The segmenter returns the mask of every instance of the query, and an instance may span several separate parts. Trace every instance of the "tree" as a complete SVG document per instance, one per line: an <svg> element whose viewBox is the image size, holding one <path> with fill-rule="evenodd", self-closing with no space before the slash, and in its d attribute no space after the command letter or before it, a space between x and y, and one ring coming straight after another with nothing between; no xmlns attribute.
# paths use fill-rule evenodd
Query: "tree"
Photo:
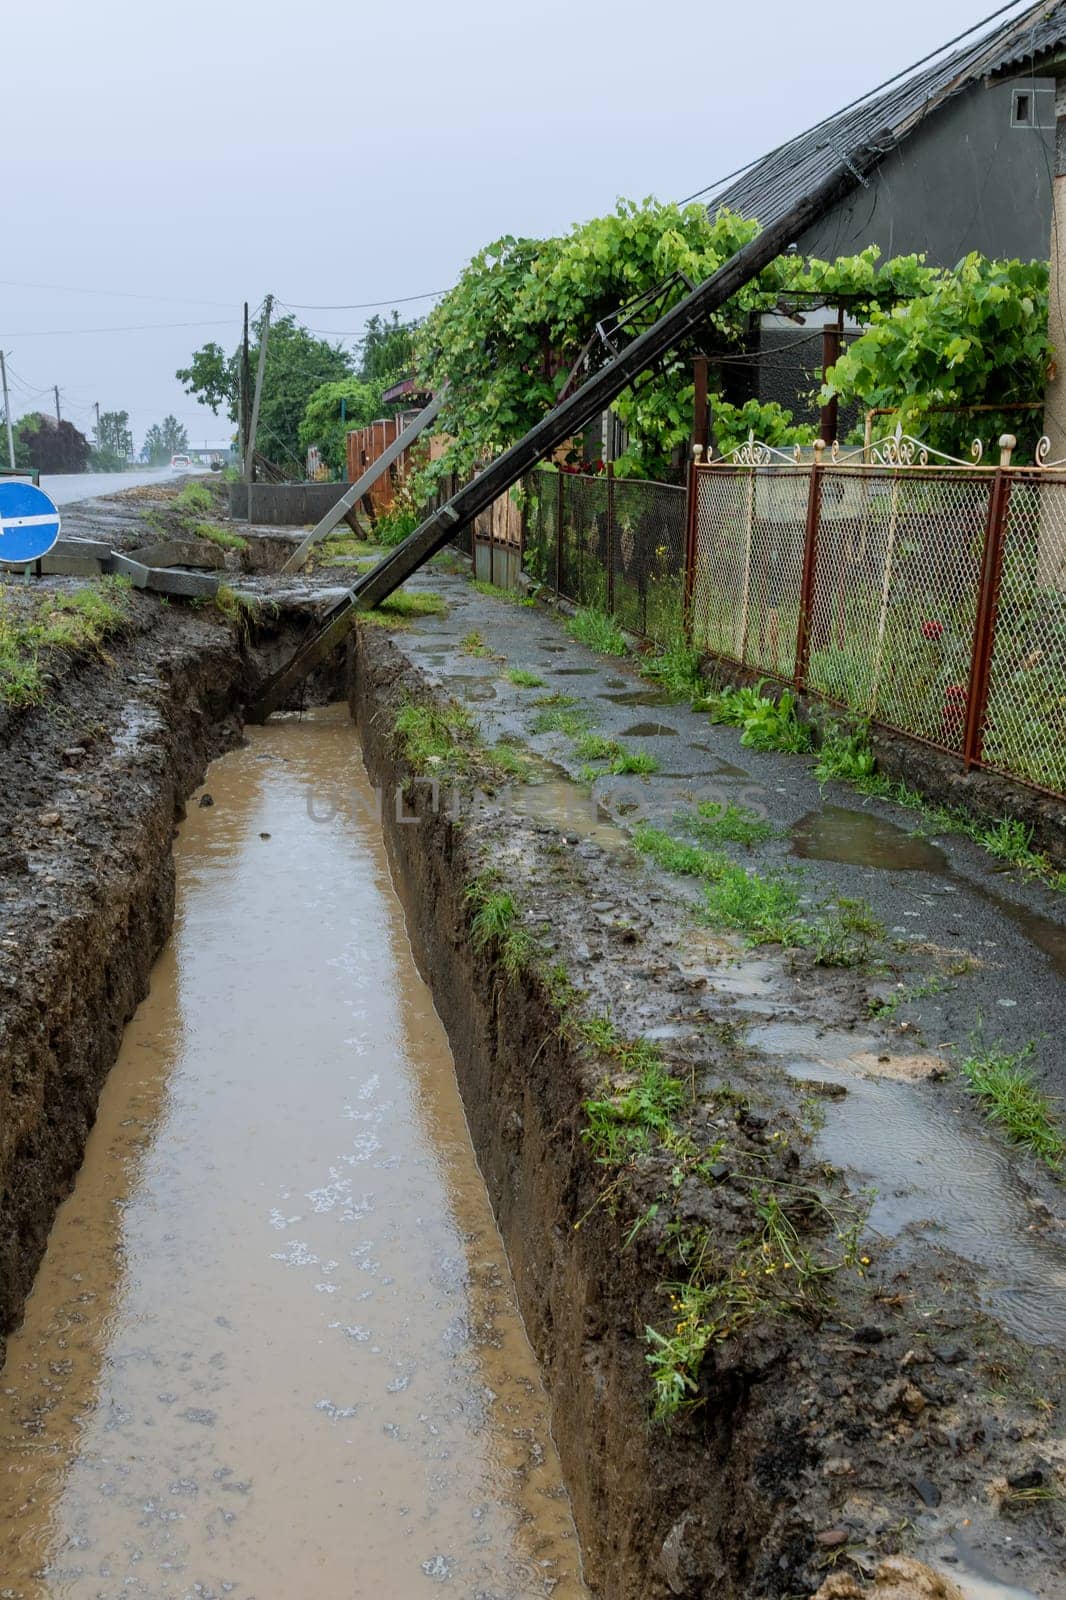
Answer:
<svg viewBox="0 0 1066 1600"><path fill-rule="evenodd" d="M188 448L188 432L173 415L167 415L161 424L153 424L147 431L142 452L152 464L159 464L169 460L173 454L186 452Z"/></svg>
<svg viewBox="0 0 1066 1600"><path fill-rule="evenodd" d="M938 408L995 407L1042 399L1053 353L1048 338L1048 266L1047 262L994 261L972 252L953 271L934 274L926 292L891 310L872 309L868 330L851 344L828 374L824 393L868 408L897 407L900 426L948 453L964 457L974 436L994 440L1004 431L1018 435L1024 453L1031 454L1040 432L1041 413L1000 411L975 415Z"/></svg>
<svg viewBox="0 0 1066 1600"><path fill-rule="evenodd" d="M98 426L95 432L95 444L90 461L95 471L116 471L125 467L133 450L133 435L128 425L130 416L124 411L101 412Z"/></svg>
<svg viewBox="0 0 1066 1600"><path fill-rule="evenodd" d="M85 471L90 451L88 440L68 421L57 421L40 413L32 413L22 418L14 425L17 437L16 460L18 464L44 472L57 473L77 473Z"/></svg>
<svg viewBox="0 0 1066 1600"><path fill-rule="evenodd" d="M954 272L932 269L916 254L881 263L878 249L829 262L786 255L770 263L653 372L644 373L614 404L629 437L617 470L624 475L666 476L691 435L691 355L709 355L713 410L720 445L735 444L751 425L770 444L810 438L780 406L752 402L733 380L752 319L765 311L809 312L814 305L843 306L872 329L841 359L830 382L845 397L885 405L924 394L924 414L935 404L958 404L991 385L993 403L1041 397L1047 368L1046 267L969 259ZM608 359L596 327L628 306L631 312L615 340L624 343L650 324L758 232L758 223L723 210L712 218L703 207L621 202L610 216L575 226L565 236L543 240L503 238L474 257L451 292L432 311L418 333L418 367L425 386L445 392L439 426L453 441L425 478L453 471L465 473L521 436L552 406L587 349L594 361ZM931 429L949 437L949 427L925 416Z"/></svg>
<svg viewBox="0 0 1066 1600"><path fill-rule="evenodd" d="M256 447L264 455L286 466L300 465L302 454L298 430L309 398L322 384L342 380L352 375L352 358L341 346L316 337L298 323L291 313L270 323ZM224 406L231 421L238 418L240 349L227 356L218 343L210 342L194 353L189 365L175 374L186 390L217 413ZM258 342L250 351L250 367L254 381L258 360ZM262 334L262 318L253 325L257 342Z"/></svg>
<svg viewBox="0 0 1066 1600"><path fill-rule="evenodd" d="M391 385L415 373L415 335L420 321L403 322L395 310L390 319L375 315L366 323L356 375L320 386L309 396L299 428L299 445L303 452L316 445L325 464L338 472L346 466L346 432L398 411L398 403L383 404L382 395Z"/></svg>
<svg viewBox="0 0 1066 1600"><path fill-rule="evenodd" d="M403 322L394 309L391 318L383 318L377 313L366 322L361 343L358 376L367 383L379 383L383 389L413 374L415 366L415 338L421 319Z"/></svg>
<svg viewBox="0 0 1066 1600"><path fill-rule="evenodd" d="M346 463L346 435L348 431L364 426L383 414L381 398L384 385L380 382L365 382L355 376L322 385L310 396L299 427L299 445L304 453L314 445L319 448L324 463L335 470L343 470Z"/></svg>

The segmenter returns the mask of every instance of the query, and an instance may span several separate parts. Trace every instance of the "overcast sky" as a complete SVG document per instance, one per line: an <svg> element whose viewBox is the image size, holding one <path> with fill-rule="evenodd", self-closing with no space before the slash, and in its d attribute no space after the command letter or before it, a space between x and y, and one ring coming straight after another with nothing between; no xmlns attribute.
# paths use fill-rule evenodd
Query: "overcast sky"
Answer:
<svg viewBox="0 0 1066 1600"><path fill-rule="evenodd" d="M13 413L52 408L50 386L59 383L63 413L88 432L92 405L129 411L138 447L148 426L171 410L187 424L193 442L227 437L231 427L185 395L173 375L195 347L212 337L230 349L239 337L241 303L272 292L288 306L322 307L407 297L445 288L474 251L503 232L544 235L611 208L617 196L681 199L862 93L996 8L993 0L896 0L890 9L829 0L805 11L790 0L762 0L760 7L682 0L656 7L646 1L528 0L306 0L298 7L262 0L190 0L166 9L136 0L58 0L50 7L7 6L4 18L4 247L0 261L0 346L10 353ZM356 337L367 312L308 308L297 313L310 327Z"/></svg>

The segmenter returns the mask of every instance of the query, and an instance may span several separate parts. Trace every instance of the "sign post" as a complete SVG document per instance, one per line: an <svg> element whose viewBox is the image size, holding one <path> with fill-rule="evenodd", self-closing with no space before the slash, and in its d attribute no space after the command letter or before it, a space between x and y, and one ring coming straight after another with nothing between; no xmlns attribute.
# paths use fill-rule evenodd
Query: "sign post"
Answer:
<svg viewBox="0 0 1066 1600"><path fill-rule="evenodd" d="M23 567L27 579L30 566L39 561L52 549L59 537L61 521L58 509L48 495L34 484L10 478L0 479L0 564Z"/></svg>

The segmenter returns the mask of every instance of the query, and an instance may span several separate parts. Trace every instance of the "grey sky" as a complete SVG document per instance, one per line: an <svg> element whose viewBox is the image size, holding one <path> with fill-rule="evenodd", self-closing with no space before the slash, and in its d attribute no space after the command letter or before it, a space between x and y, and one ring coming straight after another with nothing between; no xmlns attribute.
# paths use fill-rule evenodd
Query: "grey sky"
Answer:
<svg viewBox="0 0 1066 1600"><path fill-rule="evenodd" d="M890 9L829 0L806 12L786 0L764 0L758 8L681 0L659 8L638 0L528 4L496 0L306 1L296 8L266 0L194 0L166 10L135 0L60 0L50 8L8 7L4 19L5 239L0 279L67 289L0 286L0 344L11 353L13 413L51 406L50 386L59 383L64 414L88 432L92 405L129 410L138 447L149 424L173 410L194 440L227 436L230 426L185 396L172 374L205 339L235 344L243 299L257 305L268 290L289 304L331 305L406 296L447 287L474 250L502 233L546 234L611 208L617 196L680 199L861 93L994 9L994 0L898 0ZM366 313L307 310L300 317L315 329L357 333ZM62 331L178 322L216 325L99 333Z"/></svg>

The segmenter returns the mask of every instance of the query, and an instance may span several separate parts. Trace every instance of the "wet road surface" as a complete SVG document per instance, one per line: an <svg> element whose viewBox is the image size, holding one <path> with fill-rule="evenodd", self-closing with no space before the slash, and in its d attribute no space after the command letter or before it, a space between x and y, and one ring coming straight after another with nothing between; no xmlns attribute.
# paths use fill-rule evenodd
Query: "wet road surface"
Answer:
<svg viewBox="0 0 1066 1600"><path fill-rule="evenodd" d="M845 1011L832 998L832 972L813 984L813 995L795 993L778 953L746 950L742 938L716 937L714 951L702 954L698 923L684 935L694 981L705 980L708 1008L718 1022L724 1011L755 1057L833 1095L820 1101L816 1149L847 1172L855 1190L875 1196L868 1231L881 1243L935 1249L970 1264L982 1306L1027 1343L1059 1345L1066 1322L1066 1224L1059 1185L989 1127L959 1085L958 1060L971 1048L1032 1049L1031 1067L1053 1096L1066 1089L1066 983L1066 898L1007 871L966 838L920 836L920 814L814 779L811 759L745 749L735 728L720 726L636 675L630 662L590 654L544 612L481 595L461 579L432 569L411 585L440 591L449 608L394 636L399 647L437 684L472 705L486 742L511 738L557 775L550 785L517 786L498 803L551 824L562 813L565 832L623 849L636 822L676 831L678 816L702 801L747 806L771 824L775 835L755 848L724 847L746 867L792 874L805 906L837 893L868 901L886 926L895 986L883 971L871 970L860 1011ZM537 704L562 693L593 730L656 756L661 767L651 777L600 775L589 790L572 733L540 728ZM699 883L646 868L649 882L698 910ZM504 674L507 667L533 670L541 688L515 686ZM465 653L461 642L474 629L484 643L480 658ZM884 1001L889 1009L881 1020L869 1013Z"/></svg>
<svg viewBox="0 0 1066 1600"><path fill-rule="evenodd" d="M125 489L153 484L163 486L175 483L185 476L199 472L196 467L173 470L168 467L133 469L123 473L64 474L43 474L39 485L57 505L61 506L112 495Z"/></svg>
<svg viewBox="0 0 1066 1600"><path fill-rule="evenodd" d="M354 731L340 708L250 731L250 745L215 762L208 775L209 807L193 802L177 843L178 919L106 1088L75 1191L63 1207L0 1382L0 1594L7 1600L218 1600L405 1600L441 1590L466 1597L582 1596L577 1547L536 1365L516 1310L506 1260L468 1140L447 1040L410 953Z"/></svg>

